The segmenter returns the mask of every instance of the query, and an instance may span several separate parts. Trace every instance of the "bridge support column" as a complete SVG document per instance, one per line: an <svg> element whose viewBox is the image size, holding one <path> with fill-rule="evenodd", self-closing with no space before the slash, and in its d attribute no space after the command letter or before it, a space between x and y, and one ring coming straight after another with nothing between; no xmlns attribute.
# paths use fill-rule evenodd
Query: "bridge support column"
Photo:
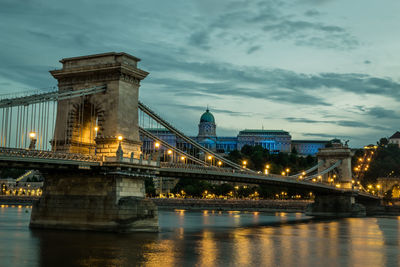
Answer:
<svg viewBox="0 0 400 267"><path fill-rule="evenodd" d="M350 192L346 192L341 194L337 194L315 195L315 202L309 205L306 210L306 215L318 217L361 217L366 216L366 208L361 204L355 202L355 197L354 193Z"/></svg>
<svg viewBox="0 0 400 267"><path fill-rule="evenodd" d="M34 203L31 216L30 227L35 228L86 230L117 232L132 232L139 231L154 232L158 231L158 225L157 208L151 200L144 198L145 194L144 179L137 177L134 178L121 175L96 175L90 174L85 175L73 173L59 173L57 174L49 174L45 179L43 194L41 198L38 202Z"/></svg>

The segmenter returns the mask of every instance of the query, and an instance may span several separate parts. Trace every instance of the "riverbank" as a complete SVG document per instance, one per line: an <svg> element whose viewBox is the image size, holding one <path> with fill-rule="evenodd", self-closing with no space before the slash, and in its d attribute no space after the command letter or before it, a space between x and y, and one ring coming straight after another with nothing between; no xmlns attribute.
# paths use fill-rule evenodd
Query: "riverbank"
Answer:
<svg viewBox="0 0 400 267"><path fill-rule="evenodd" d="M159 209L166 210L184 209L187 210L206 210L229 211L235 210L240 211L280 212L278 211L291 212L304 212L308 204L313 203L313 200L282 200L268 199L254 200L232 199L187 199L165 198L150 198L158 207ZM0 205L15 205L30 206L32 203L40 198L36 196L0 196ZM380 206L373 212L373 216L400 216L400 205L393 205L391 206Z"/></svg>
<svg viewBox="0 0 400 267"><path fill-rule="evenodd" d="M213 210L222 210L220 211L229 210L252 211L268 211L303 212L308 204L313 202L309 200L237 200L231 199L227 200L221 199L186 199L164 198L150 198L158 207L159 209L170 210L176 209L197 210L202 210L206 209ZM31 205L34 201L39 199L39 197L23 196L0 196L0 204L5 205Z"/></svg>
<svg viewBox="0 0 400 267"><path fill-rule="evenodd" d="M0 204L3 205L19 205L28 206L32 205L34 201L38 200L41 197L34 196L36 197L30 196L0 196Z"/></svg>
<svg viewBox="0 0 400 267"><path fill-rule="evenodd" d="M174 209L197 210L219 210L223 211L227 210L250 211L259 211L272 212L276 211L295 212L304 212L308 204L313 202L310 200L240 200L230 199L226 200L222 199L186 199L164 198L151 198L160 209Z"/></svg>

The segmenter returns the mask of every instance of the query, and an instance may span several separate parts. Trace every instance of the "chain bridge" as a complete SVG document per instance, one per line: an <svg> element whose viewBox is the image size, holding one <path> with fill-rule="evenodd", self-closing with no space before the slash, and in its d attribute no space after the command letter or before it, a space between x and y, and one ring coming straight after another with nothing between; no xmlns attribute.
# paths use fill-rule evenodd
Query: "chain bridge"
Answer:
<svg viewBox="0 0 400 267"><path fill-rule="evenodd" d="M144 178L162 177L185 178L286 186L312 191L316 196L314 204L309 207L308 213L317 216L349 216L365 214L365 205L379 201L377 197L364 192L352 183L351 160L352 152L347 146L339 145L319 150L317 165L301 173L288 176L259 173L228 160L224 156L204 147L183 133L139 100L140 82L149 74L137 67L140 59L125 53L111 53L61 59L62 69L49 71L58 82L58 88L43 92L26 92L10 95L3 95L0 101L0 166L27 169L38 169L43 173L45 180L42 198L33 206L30 227L112 231L158 231L157 209L151 201L145 198ZM173 134L177 140L174 145L161 136L167 131Z"/></svg>

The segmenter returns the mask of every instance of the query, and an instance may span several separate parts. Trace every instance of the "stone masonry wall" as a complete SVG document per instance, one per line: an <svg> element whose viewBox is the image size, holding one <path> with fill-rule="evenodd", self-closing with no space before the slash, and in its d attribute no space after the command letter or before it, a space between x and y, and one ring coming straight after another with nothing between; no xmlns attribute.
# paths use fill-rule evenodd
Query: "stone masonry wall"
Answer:
<svg viewBox="0 0 400 267"><path fill-rule="evenodd" d="M89 230L122 232L145 231L158 231L158 226L157 209L152 201L143 197L145 194L143 179L135 179L118 176L92 175L88 175L84 176L75 174L54 174L46 176L45 180L43 194L40 200L34 203L31 218L30 226L34 228L52 228L82 230Z"/></svg>

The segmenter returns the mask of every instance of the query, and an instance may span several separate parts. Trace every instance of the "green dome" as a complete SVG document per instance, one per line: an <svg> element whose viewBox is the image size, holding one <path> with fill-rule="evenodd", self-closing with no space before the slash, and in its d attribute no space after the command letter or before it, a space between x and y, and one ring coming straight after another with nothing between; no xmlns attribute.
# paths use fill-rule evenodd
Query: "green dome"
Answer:
<svg viewBox="0 0 400 267"><path fill-rule="evenodd" d="M200 122L210 122L215 123L215 120L213 114L212 116L212 112L211 114L208 109L207 109L205 113L203 113L200 119Z"/></svg>

